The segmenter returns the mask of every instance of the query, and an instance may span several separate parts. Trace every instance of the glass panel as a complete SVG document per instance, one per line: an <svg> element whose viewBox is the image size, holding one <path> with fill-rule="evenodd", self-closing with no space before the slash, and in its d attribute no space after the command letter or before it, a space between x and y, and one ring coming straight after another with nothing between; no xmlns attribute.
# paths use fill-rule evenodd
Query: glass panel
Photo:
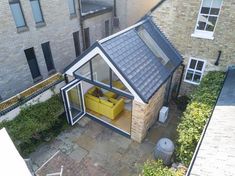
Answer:
<svg viewBox="0 0 235 176"><path fill-rule="evenodd" d="M208 16L202 15L199 16L199 17L197 29L200 30L205 30L205 28Z"/></svg>
<svg viewBox="0 0 235 176"><path fill-rule="evenodd" d="M68 96L70 108L71 113L72 117L73 118L82 113L83 111L82 105L81 101L82 103L80 88L79 90L79 85L76 86L68 91Z"/></svg>
<svg viewBox="0 0 235 176"><path fill-rule="evenodd" d="M187 71L186 80L192 81L193 75L193 71L189 70Z"/></svg>
<svg viewBox="0 0 235 176"><path fill-rule="evenodd" d="M209 31L213 31L216 23L217 17L209 17L209 21L208 19L206 30Z"/></svg>
<svg viewBox="0 0 235 176"><path fill-rule="evenodd" d="M200 61L199 60L197 66L196 70L202 71L203 66L204 62Z"/></svg>
<svg viewBox="0 0 235 176"><path fill-rule="evenodd" d="M213 1L210 14L217 15L218 15L221 7L222 1L223 0L213 0Z"/></svg>
<svg viewBox="0 0 235 176"><path fill-rule="evenodd" d="M76 71L75 74L79 75L91 80L91 75L90 66L90 62L88 62L85 64Z"/></svg>
<svg viewBox="0 0 235 176"><path fill-rule="evenodd" d="M31 5L33 13L34 18L36 23L43 22L43 19L40 7L39 1L37 0L31 0L30 3L31 1Z"/></svg>
<svg viewBox="0 0 235 176"><path fill-rule="evenodd" d="M159 60L162 64L166 65L169 61L169 59L164 53L162 50L155 41L146 30L142 27L141 27L137 29L139 36L148 47L154 54Z"/></svg>
<svg viewBox="0 0 235 176"><path fill-rule="evenodd" d="M120 90L124 91L128 93L130 93L128 89L126 87L121 81L118 77L113 71L112 74L112 86Z"/></svg>
<svg viewBox="0 0 235 176"><path fill-rule="evenodd" d="M195 72L193 80L193 82L198 83L200 82L201 77L201 73L197 72Z"/></svg>
<svg viewBox="0 0 235 176"><path fill-rule="evenodd" d="M212 6L210 7L220 9L222 2L222 0L213 0Z"/></svg>
<svg viewBox="0 0 235 176"><path fill-rule="evenodd" d="M72 15L76 14L74 3L74 0L68 0L68 3L70 15Z"/></svg>
<svg viewBox="0 0 235 176"><path fill-rule="evenodd" d="M210 8L206 7L202 7L201 12L203 14L209 14Z"/></svg>
<svg viewBox="0 0 235 176"><path fill-rule="evenodd" d="M96 79L94 78L95 81L104 83L109 85L110 81L110 70L108 65L100 55L96 55L92 60L92 65L93 75L96 75L97 78Z"/></svg>
<svg viewBox="0 0 235 176"><path fill-rule="evenodd" d="M210 7L212 2L212 0L203 0L202 8L203 7Z"/></svg>
<svg viewBox="0 0 235 176"><path fill-rule="evenodd" d="M13 3L15 4L10 4L10 6L14 20L17 27L21 27L26 26L23 15L21 8L19 3Z"/></svg>
<svg viewBox="0 0 235 176"><path fill-rule="evenodd" d="M190 64L189 68L195 69L195 68L197 61L193 59L192 58Z"/></svg>

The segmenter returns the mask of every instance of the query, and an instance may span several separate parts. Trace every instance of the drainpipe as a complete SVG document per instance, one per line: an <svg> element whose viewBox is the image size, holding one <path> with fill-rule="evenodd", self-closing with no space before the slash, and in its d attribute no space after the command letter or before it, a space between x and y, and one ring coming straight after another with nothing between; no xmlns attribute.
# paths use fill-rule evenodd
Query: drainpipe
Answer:
<svg viewBox="0 0 235 176"><path fill-rule="evenodd" d="M81 30L80 34L81 32L82 42L82 49L84 52L85 48L85 44L84 31L84 25L83 24L84 20L82 16L82 7L81 0L78 0L78 6L79 16L80 14L79 18L80 32Z"/></svg>
<svg viewBox="0 0 235 176"><path fill-rule="evenodd" d="M183 78L183 76L185 69L185 65L183 64L181 64L182 68L182 72L180 78L179 85L177 91L176 97L178 97L181 86Z"/></svg>
<svg viewBox="0 0 235 176"><path fill-rule="evenodd" d="M116 8L116 0L114 0L114 17L117 17Z"/></svg>
<svg viewBox="0 0 235 176"><path fill-rule="evenodd" d="M218 52L218 56L216 62L213 64L217 66L219 65L219 63L222 52L220 49Z"/></svg>

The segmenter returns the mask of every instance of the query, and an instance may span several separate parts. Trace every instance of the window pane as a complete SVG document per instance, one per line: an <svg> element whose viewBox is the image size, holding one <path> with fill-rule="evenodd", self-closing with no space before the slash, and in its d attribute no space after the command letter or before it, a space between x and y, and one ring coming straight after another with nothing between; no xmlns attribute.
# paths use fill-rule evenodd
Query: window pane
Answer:
<svg viewBox="0 0 235 176"><path fill-rule="evenodd" d="M39 1L37 0L31 0L30 3L31 1L31 5L33 13L34 18L36 23L43 22L43 19L40 7Z"/></svg>
<svg viewBox="0 0 235 176"><path fill-rule="evenodd" d="M193 71L189 70L187 71L186 80L192 81L193 75Z"/></svg>
<svg viewBox="0 0 235 176"><path fill-rule="evenodd" d="M203 0L202 8L203 7L209 7L210 8L212 0Z"/></svg>
<svg viewBox="0 0 235 176"><path fill-rule="evenodd" d="M77 74L91 80L91 75L90 66L90 62L88 62L85 64L76 71L75 74Z"/></svg>
<svg viewBox="0 0 235 176"><path fill-rule="evenodd" d="M208 7L202 7L201 12L203 14L209 14L210 8Z"/></svg>
<svg viewBox="0 0 235 176"><path fill-rule="evenodd" d="M213 15L218 15L219 14L219 10L221 9L212 8L210 14Z"/></svg>
<svg viewBox="0 0 235 176"><path fill-rule="evenodd" d="M220 9L222 2L222 0L213 0L212 6L210 7Z"/></svg>
<svg viewBox="0 0 235 176"><path fill-rule="evenodd" d="M199 16L199 17L197 29L200 30L205 30L205 28L208 16L202 15Z"/></svg>
<svg viewBox="0 0 235 176"><path fill-rule="evenodd" d="M196 63L197 61L193 59L192 58L190 64L189 68L195 69Z"/></svg>
<svg viewBox="0 0 235 176"><path fill-rule="evenodd" d="M70 15L72 15L76 14L74 3L74 0L68 0L69 9Z"/></svg>
<svg viewBox="0 0 235 176"><path fill-rule="evenodd" d="M202 71L203 66L204 62L200 61L199 60L197 66L196 70Z"/></svg>
<svg viewBox="0 0 235 176"><path fill-rule="evenodd" d="M198 83L200 82L201 77L201 73L197 72L195 72L193 80L193 82Z"/></svg>
<svg viewBox="0 0 235 176"><path fill-rule="evenodd" d="M109 85L110 81L110 69L108 65L100 55L95 56L92 60L92 67L93 75L96 75L97 77L97 79L94 79L95 81L104 83L108 85Z"/></svg>
<svg viewBox="0 0 235 176"><path fill-rule="evenodd" d="M48 71L51 71L55 69L54 64L53 58L52 56L49 42L48 42L41 44L41 45L43 52L47 68Z"/></svg>
<svg viewBox="0 0 235 176"><path fill-rule="evenodd" d="M10 6L14 20L17 27L21 27L26 26L23 15L22 10L19 3L13 3L15 4L10 4Z"/></svg>
<svg viewBox="0 0 235 176"><path fill-rule="evenodd" d="M216 23L217 17L209 17L209 21L208 19L206 30L209 31L214 31L214 28Z"/></svg>

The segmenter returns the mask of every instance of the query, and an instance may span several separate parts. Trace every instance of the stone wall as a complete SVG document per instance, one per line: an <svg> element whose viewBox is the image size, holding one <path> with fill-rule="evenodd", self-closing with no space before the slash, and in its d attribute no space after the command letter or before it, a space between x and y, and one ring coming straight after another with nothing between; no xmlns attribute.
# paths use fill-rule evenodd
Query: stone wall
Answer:
<svg viewBox="0 0 235 176"><path fill-rule="evenodd" d="M184 64L187 66L189 58L193 57L206 60L206 72L210 70L226 70L227 66L231 64L235 64L235 37L234 33L235 27L235 4L233 0L229 0L223 1L223 3L219 18L218 19L214 34L214 38L213 40L191 37L194 32L201 1L197 0L188 1L182 0L167 0L158 8L152 13L152 17L155 22L184 57ZM182 84L182 89L181 93L188 93L194 86L190 84L183 81ZM214 63L217 58L219 49L222 53L220 61L219 66L215 66Z"/></svg>
<svg viewBox="0 0 235 176"><path fill-rule="evenodd" d="M157 119L158 118L158 114L160 109L163 105L165 92L166 88L166 82L154 95L150 100L148 104L143 104L134 100L133 102L132 115L131 135L131 138L136 141L139 142L141 142L144 138L146 135L148 130Z"/></svg>
<svg viewBox="0 0 235 176"><path fill-rule="evenodd" d="M79 15L75 17L71 18L69 14L68 5L68 1L54 0L46 1L48 0L40 0L41 7L46 25L41 27L36 27L32 12L31 6L29 0L20 0L22 8L28 28L27 31L18 33L13 18L8 1L9 0L2 0L0 3L0 47L0 97L4 100L20 92L34 84L24 52L24 50L33 47L35 52L40 72L44 80L49 76L46 65L41 46L42 43L49 41L56 71L63 72L64 68L76 58L73 37L73 32L80 31L79 19ZM97 40L103 38L104 28L104 20L112 18L112 14L108 13L86 20L86 27L90 27L91 44ZM77 13L78 14L78 6L77 1L75 1L76 5ZM82 39L80 35L80 45L82 49Z"/></svg>

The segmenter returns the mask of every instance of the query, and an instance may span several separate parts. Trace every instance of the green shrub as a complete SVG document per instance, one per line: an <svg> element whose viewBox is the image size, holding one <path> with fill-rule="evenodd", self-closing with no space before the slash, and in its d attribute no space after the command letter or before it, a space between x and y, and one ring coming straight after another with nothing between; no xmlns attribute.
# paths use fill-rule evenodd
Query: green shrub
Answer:
<svg viewBox="0 0 235 176"><path fill-rule="evenodd" d="M183 171L177 170L179 171L175 171L163 165L163 162L160 160L156 160L158 161L149 161L145 162L144 166L143 167L141 175L144 176L183 176Z"/></svg>
<svg viewBox="0 0 235 176"><path fill-rule="evenodd" d="M63 105L59 96L54 96L47 101L23 108L18 116L14 120L10 121L5 121L0 124L0 128L5 127L15 144L18 148L22 155L26 155L31 152L32 152L34 148L40 144L43 138L50 137L53 135L51 131L56 130L55 127L63 128L65 122L65 118L61 117L57 117L63 112Z"/></svg>
<svg viewBox="0 0 235 176"><path fill-rule="evenodd" d="M200 138L200 136L207 121L211 114L222 85L224 78L224 72L217 72L213 71L208 73L203 79L202 81L195 91L191 94L191 100L182 116L181 121L177 128L178 136L177 140L176 153L177 159L184 164L189 165L193 155L195 149Z"/></svg>

